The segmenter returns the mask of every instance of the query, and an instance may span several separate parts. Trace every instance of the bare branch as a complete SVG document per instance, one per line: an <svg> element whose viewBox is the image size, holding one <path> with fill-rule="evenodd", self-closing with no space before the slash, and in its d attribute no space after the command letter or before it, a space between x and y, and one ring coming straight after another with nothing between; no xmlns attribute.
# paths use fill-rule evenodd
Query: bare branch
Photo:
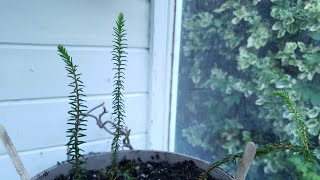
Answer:
<svg viewBox="0 0 320 180"><path fill-rule="evenodd" d="M103 102L101 104L88 111L89 112L85 114L85 116L94 118L96 120L96 124L97 124L99 128L103 129L107 132L112 135L114 135L114 132L113 132L105 126L108 124L109 124L113 126L117 125L113 122L114 121L108 120L104 122L102 120L103 115L107 114L108 112L105 107ZM133 148L130 142L129 136L130 136L131 129L127 129L129 128L127 127L126 126L124 130L121 130L121 135L124 136L123 140L123 147L126 147L130 149L131 150L133 150ZM103 111L100 113L98 117L94 115L90 114L92 112L101 107L103 107Z"/></svg>

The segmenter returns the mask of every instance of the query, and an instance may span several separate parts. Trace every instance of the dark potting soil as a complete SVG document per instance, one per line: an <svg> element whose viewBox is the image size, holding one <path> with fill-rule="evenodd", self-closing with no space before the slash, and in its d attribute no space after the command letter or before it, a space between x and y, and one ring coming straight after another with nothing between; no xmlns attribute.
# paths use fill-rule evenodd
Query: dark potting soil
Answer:
<svg viewBox="0 0 320 180"><path fill-rule="evenodd" d="M154 180L197 180L200 174L204 171L195 165L193 161L187 161L170 164L164 161L158 163L154 162L150 162L132 161L124 160L119 163L120 170L125 175L117 179L122 180ZM84 177L84 180L109 180L106 176L107 172L110 167L108 167L102 170L98 171L89 170L83 173ZM72 179L72 175L67 176L61 175L54 180L68 180ZM216 180L210 176L206 179L211 180Z"/></svg>

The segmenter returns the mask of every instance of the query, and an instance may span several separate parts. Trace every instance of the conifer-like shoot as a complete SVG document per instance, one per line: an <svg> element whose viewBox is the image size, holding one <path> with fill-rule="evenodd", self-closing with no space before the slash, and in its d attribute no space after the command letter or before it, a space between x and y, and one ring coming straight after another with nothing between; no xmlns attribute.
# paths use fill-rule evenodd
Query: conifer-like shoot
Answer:
<svg viewBox="0 0 320 180"><path fill-rule="evenodd" d="M314 160L314 155L312 151L310 149L310 143L308 134L307 127L305 123L303 118L297 110L294 103L293 99L284 91L276 90L278 91L273 91L273 94L283 98L283 99L285 102L287 107L294 116L294 118L296 122L297 129L296 131L298 135L302 149L302 151L301 153L303 154L306 161L310 161L313 162Z"/></svg>
<svg viewBox="0 0 320 180"><path fill-rule="evenodd" d="M70 157L69 162L72 166L70 173L73 174L73 179L79 180L82 179L82 169L81 165L85 163L80 159L84 156L81 153L82 149L80 147L81 144L86 143L80 139L86 135L82 133L85 129L86 123L85 125L86 120L84 119L87 107L83 103L85 102L82 98L86 96L83 93L83 87L84 87L83 83L80 79L81 74L77 73L77 67L79 66L73 64L72 58L68 54L66 50L62 45L58 45L58 51L60 56L65 63L65 68L68 73L68 77L73 81L68 85L74 89L70 94L69 97L70 102L69 103L71 106L71 110L68 112L71 116L67 124L71 126L67 131L67 137L69 137L69 142L65 145L69 148L67 153Z"/></svg>
<svg viewBox="0 0 320 180"><path fill-rule="evenodd" d="M298 145L293 145L290 143L275 143L263 145L258 146L256 153L255 158L262 158L267 155L272 153L288 151L292 153L296 153L302 155L305 161L315 162L315 157L314 153L310 148L310 141L308 137L307 127L305 124L304 120L296 108L293 99L286 92L277 90L279 91L273 91L273 94L283 98L287 106L290 111L294 116L297 124L297 133L299 137L301 143ZM240 153L232 154L227 156L223 159L219 161L212 163L208 168L206 172L201 174L199 178L201 180L205 180L210 172L214 169L224 164L227 164L231 162L236 162L237 159L243 157L243 152L238 152Z"/></svg>
<svg viewBox="0 0 320 180"><path fill-rule="evenodd" d="M114 119L113 120L115 124L114 129L114 136L112 144L112 167L111 172L113 177L118 176L118 153L120 146L120 140L121 132L124 126L125 110L124 101L122 92L124 89L124 78L125 72L124 74L126 63L126 57L127 53L126 52L127 46L125 37L126 33L125 28L124 30L125 22L124 17L122 13L120 13L116 22L116 26L112 29L114 29L114 42L112 54L113 55L112 59L114 67L113 70L115 70L115 75L113 79L114 81L114 89L112 93L113 97L112 107Z"/></svg>

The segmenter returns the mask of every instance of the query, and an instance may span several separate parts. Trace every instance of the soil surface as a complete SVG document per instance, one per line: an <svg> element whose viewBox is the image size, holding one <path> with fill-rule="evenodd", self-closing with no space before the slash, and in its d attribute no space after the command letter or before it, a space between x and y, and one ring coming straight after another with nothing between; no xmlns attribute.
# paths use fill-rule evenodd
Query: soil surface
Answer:
<svg viewBox="0 0 320 180"><path fill-rule="evenodd" d="M117 179L122 180L147 180L145 179L152 180L197 180L200 174L204 171L199 168L195 165L193 161L189 161L179 162L174 164L170 164L164 161L159 163L154 162L150 162L132 161L124 160L119 163L120 169L123 175ZM92 170L84 172L84 180L108 180L106 175L110 167L108 167L100 171L92 171ZM67 176L61 175L54 180L68 180L72 179L72 175ZM208 176L207 180L216 180L213 178Z"/></svg>

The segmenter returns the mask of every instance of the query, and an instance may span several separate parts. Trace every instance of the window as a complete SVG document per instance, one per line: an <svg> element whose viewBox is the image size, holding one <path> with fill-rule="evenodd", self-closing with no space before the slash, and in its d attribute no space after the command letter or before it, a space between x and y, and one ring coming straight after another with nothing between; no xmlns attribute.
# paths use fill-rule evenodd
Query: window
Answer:
<svg viewBox="0 0 320 180"><path fill-rule="evenodd" d="M229 154L241 151L247 142L252 141L261 145L289 141L295 144L299 141L295 128L294 117L284 106L283 101L272 94L272 90L284 90L292 96L307 124L309 138L314 145L312 149L319 161L320 157L320 150L318 141L320 129L320 40L320 4L313 0L300 1L286 0L273 0L269 1L253 0L236 1L232 0L178 0L176 7L176 20L175 63L173 73L172 121L171 150L196 156L211 161L219 160ZM303 158L283 152L274 154L255 161L248 174L248 179L317 179L320 174L320 166L315 166L309 163L303 164ZM235 167L231 164L223 167L233 173Z"/></svg>

